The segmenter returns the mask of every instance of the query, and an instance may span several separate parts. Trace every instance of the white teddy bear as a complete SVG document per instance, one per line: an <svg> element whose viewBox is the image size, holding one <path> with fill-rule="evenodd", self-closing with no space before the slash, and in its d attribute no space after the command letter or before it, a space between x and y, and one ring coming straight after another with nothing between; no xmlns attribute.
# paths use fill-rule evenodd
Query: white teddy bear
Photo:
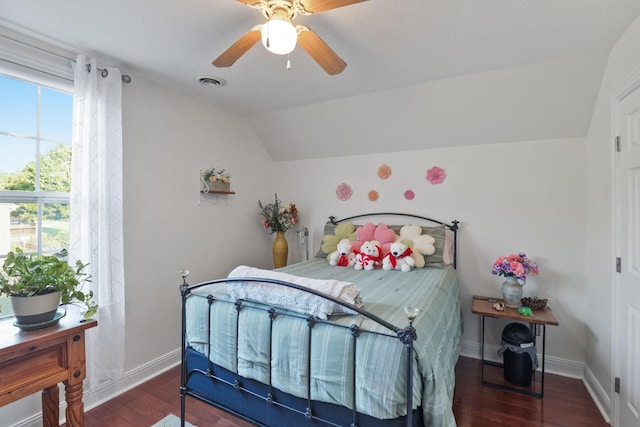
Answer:
<svg viewBox="0 0 640 427"><path fill-rule="evenodd" d="M393 242L390 247L390 252L383 258L382 265L383 270L390 270L394 269L406 272L410 271L415 265L415 260L412 255L413 251L408 246L401 242Z"/></svg>
<svg viewBox="0 0 640 427"><path fill-rule="evenodd" d="M337 250L331 253L329 257L329 264L332 266L350 267L354 266L356 261L356 257L352 250L351 243L349 239L342 239L337 246Z"/></svg>
<svg viewBox="0 0 640 427"><path fill-rule="evenodd" d="M362 244L359 252L356 256L356 261L354 267L357 270L363 270L363 269L368 271L373 270L375 266L380 265L380 259L382 251L377 241L367 241Z"/></svg>

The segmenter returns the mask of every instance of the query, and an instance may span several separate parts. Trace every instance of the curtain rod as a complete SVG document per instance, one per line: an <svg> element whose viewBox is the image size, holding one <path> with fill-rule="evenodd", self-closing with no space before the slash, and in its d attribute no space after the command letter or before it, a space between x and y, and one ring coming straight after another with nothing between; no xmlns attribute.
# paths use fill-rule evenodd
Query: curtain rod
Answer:
<svg viewBox="0 0 640 427"><path fill-rule="evenodd" d="M126 84L131 83L132 79L129 75L123 74L121 77L122 82ZM109 75L108 69L101 68L97 68L103 78L105 78ZM91 64L86 64L87 72L91 73Z"/></svg>
<svg viewBox="0 0 640 427"><path fill-rule="evenodd" d="M2 34L0 34L0 37L22 45L62 59L68 60L76 63L76 60L68 57L31 44ZM4 61L36 71L51 75L55 77L62 78L66 80L73 81L60 76L59 76L21 64L6 60L4 58L0 58ZM128 74L123 74L121 77L122 83L128 84L132 82L132 78ZM108 77L108 69L97 67L98 71L100 72L102 77ZM91 68L90 64L87 64L87 72L91 72Z"/></svg>

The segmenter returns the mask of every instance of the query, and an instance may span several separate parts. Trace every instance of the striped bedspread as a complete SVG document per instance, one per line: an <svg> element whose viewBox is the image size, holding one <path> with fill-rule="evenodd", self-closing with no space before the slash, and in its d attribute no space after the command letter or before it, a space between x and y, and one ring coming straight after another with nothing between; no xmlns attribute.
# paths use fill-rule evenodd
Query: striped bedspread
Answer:
<svg viewBox="0 0 640 427"><path fill-rule="evenodd" d="M187 301L187 339L190 346L209 357L212 362L248 378L259 380L298 397L307 398L308 379L311 374L311 399L339 404L378 418L387 419L405 415L406 373L406 353L404 347L390 330L360 315L331 316L330 322L346 326L354 324L366 332L360 333L356 342L356 402L352 397L353 341L350 330L320 323L311 328L311 337L305 318L275 317L271 333L268 313L255 308L258 303L247 303L238 316L224 284L199 288ZM325 259L315 259L277 270L300 276L316 279L329 278L354 283L360 291L365 310L400 328L408 324L403 307L412 306L421 309L414 322L416 332L414 374L414 405L421 404L426 426L456 426L452 410L453 393L455 382L454 369L458 356L461 331L461 315L459 306L457 273L452 267L415 269L409 272L376 270L365 271L342 267L330 267ZM211 313L211 345L207 352L207 321ZM308 339L311 339L311 370L307 368ZM216 297L210 308L206 296L210 294ZM236 327L240 330L237 351L235 336ZM274 341L269 355L269 335Z"/></svg>

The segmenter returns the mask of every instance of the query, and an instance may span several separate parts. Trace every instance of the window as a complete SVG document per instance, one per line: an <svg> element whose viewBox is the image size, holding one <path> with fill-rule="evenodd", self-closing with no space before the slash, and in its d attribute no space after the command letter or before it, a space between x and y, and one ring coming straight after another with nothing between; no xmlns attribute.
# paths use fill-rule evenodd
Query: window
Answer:
<svg viewBox="0 0 640 427"><path fill-rule="evenodd" d="M0 74L0 263L8 252L18 247L27 252L50 253L69 246L69 205L71 182L71 147L73 100L70 86L68 92L6 75ZM0 296L1 316L11 314L6 296Z"/></svg>

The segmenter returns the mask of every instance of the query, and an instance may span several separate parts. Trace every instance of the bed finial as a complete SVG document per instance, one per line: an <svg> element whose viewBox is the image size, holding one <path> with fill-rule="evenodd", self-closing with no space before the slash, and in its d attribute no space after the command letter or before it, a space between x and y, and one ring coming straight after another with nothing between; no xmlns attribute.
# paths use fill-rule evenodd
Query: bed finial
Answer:
<svg viewBox="0 0 640 427"><path fill-rule="evenodd" d="M410 324L414 321L417 316L419 312L419 308L408 306L407 305L404 309L406 315L410 323Z"/></svg>
<svg viewBox="0 0 640 427"><path fill-rule="evenodd" d="M411 346L413 345L413 343L417 338L416 330L413 326L413 322L417 316L419 312L419 308L410 306L405 306L404 311L409 321L409 325L405 328L398 331L397 334L401 342L406 345Z"/></svg>
<svg viewBox="0 0 640 427"><path fill-rule="evenodd" d="M186 279L189 273L189 270L185 269L179 271L179 274L182 279L182 282L179 286L180 292L183 298L184 299L189 292L188 290L189 286L186 281Z"/></svg>
<svg viewBox="0 0 640 427"><path fill-rule="evenodd" d="M333 225L337 225L337 223L335 219L337 217L333 216L329 216L329 220Z"/></svg>
<svg viewBox="0 0 640 427"><path fill-rule="evenodd" d="M180 270L179 274L183 281L183 285L186 285L186 279L190 272L186 269L182 269L184 270Z"/></svg>

